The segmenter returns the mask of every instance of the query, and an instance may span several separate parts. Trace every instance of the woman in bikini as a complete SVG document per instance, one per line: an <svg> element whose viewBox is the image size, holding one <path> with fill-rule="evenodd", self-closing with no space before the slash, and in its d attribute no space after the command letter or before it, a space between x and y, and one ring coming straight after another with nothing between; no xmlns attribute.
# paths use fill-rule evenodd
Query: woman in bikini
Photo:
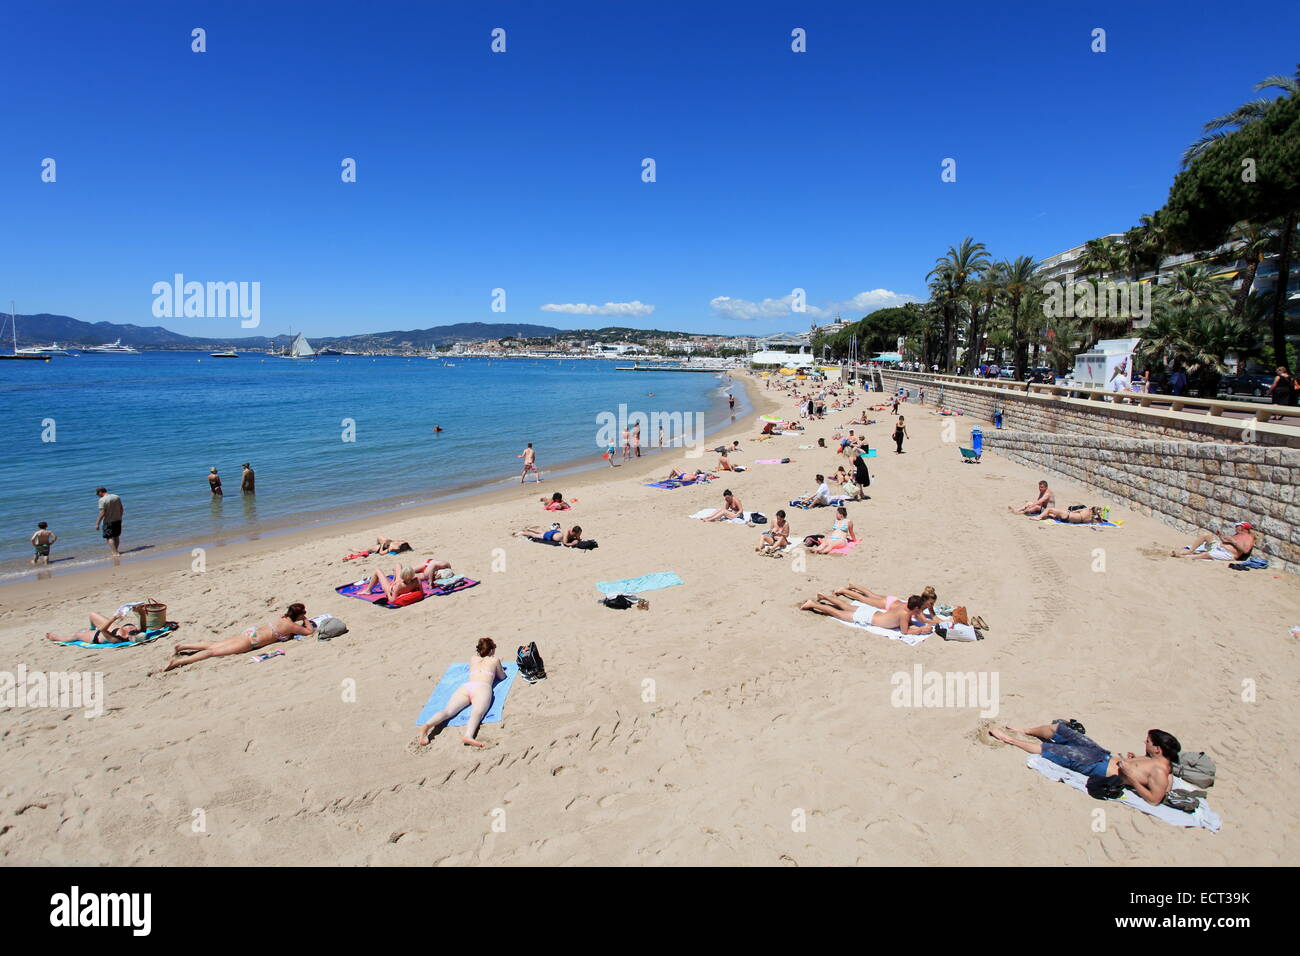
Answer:
<svg viewBox="0 0 1300 956"><path fill-rule="evenodd" d="M545 498L539 499L544 506L546 511L554 511L571 510L571 506L564 500L562 493L556 491L549 500Z"/></svg>
<svg viewBox="0 0 1300 956"><path fill-rule="evenodd" d="M141 632L135 612L135 605L131 604L120 607L113 616L107 617L94 612L89 613L90 630L79 632L66 637L47 632L45 638L55 642L80 641L91 643L118 643L130 640Z"/></svg>
<svg viewBox="0 0 1300 956"><path fill-rule="evenodd" d="M1042 520L1053 519L1067 523L1091 524L1104 522L1103 508L1096 506L1073 510L1053 508L1044 508L1034 520Z"/></svg>
<svg viewBox="0 0 1300 956"><path fill-rule="evenodd" d="M775 514L774 520L769 530L765 531L761 537L760 542L755 550L764 553L773 553L784 549L789 543L790 528L784 510L778 510Z"/></svg>
<svg viewBox="0 0 1300 956"><path fill-rule="evenodd" d="M507 678L503 668L495 654L496 644L489 638L481 638L476 645L477 658L470 661L469 680L455 691L444 708L436 713L422 728L418 738L418 744L425 747L430 741L430 737L435 728L454 717L467 707L472 709L462 740L465 745L480 747L485 745L475 739L478 727L492 704L494 683Z"/></svg>
<svg viewBox="0 0 1300 956"><path fill-rule="evenodd" d="M398 564L394 566L395 572L391 578L382 575L380 571L373 571L360 594L371 594L377 586L382 589L389 603L395 603L398 596L411 592L423 590L419 575L412 567ZM423 573L430 574L428 562Z"/></svg>
<svg viewBox="0 0 1300 956"><path fill-rule="evenodd" d="M305 606L301 603L293 603L273 624L250 627L241 635L214 642L177 643L174 647L173 654L161 673L207 659L246 653L261 647L314 633L316 626L307 620Z"/></svg>
<svg viewBox="0 0 1300 956"><path fill-rule="evenodd" d="M729 488L723 492L724 500L724 506L702 520L708 522L733 519L744 516L741 502L733 494Z"/></svg>
<svg viewBox="0 0 1300 956"><path fill-rule="evenodd" d="M826 554L851 542L857 540L853 527L853 523L847 518L847 509L843 506L837 506L836 511L837 519L833 524L831 531L818 546L812 549L812 553Z"/></svg>
<svg viewBox="0 0 1300 956"><path fill-rule="evenodd" d="M559 528L543 529L536 527L531 527L518 531L512 532L513 536L527 538L531 540L551 542L557 541L564 547L574 547L581 539L582 531L581 527L576 525L564 533Z"/></svg>

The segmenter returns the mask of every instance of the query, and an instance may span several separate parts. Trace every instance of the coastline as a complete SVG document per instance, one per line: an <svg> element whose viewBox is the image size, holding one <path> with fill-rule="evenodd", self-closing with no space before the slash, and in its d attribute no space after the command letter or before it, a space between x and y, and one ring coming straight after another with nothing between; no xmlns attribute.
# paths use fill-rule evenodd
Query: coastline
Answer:
<svg viewBox="0 0 1300 956"><path fill-rule="evenodd" d="M193 549L203 548L210 570L227 563L284 549L291 550L325 536L354 535L358 544L371 544L376 521L386 528L431 517L444 517L478 505L490 506L516 500L518 486L511 477L502 477L481 490L458 488L432 499L410 504L367 502L348 507L356 516L336 517L324 511L300 512L283 524L272 523L219 540L207 535L146 546L156 553L131 556L129 552L117 566L105 557L92 564L65 569L51 567L49 577L35 578L36 570L0 582L0 594L17 604L48 596L57 582L59 591L74 583L92 589L111 583L126 584L125 576L134 579L191 568ZM595 464L588 459L563 461L543 470L542 488L548 495L556 490L595 489L618 478L643 477L658 472L661 463L681 456L682 448L646 448L642 456L612 468L599 458ZM729 442L752 432L752 420L779 407L774 397L758 385L762 380L749 372L732 372L732 381L741 386L748 409L739 414L726 414L711 426L706 424L705 434L715 443ZM653 467L636 468L644 462L657 462Z"/></svg>

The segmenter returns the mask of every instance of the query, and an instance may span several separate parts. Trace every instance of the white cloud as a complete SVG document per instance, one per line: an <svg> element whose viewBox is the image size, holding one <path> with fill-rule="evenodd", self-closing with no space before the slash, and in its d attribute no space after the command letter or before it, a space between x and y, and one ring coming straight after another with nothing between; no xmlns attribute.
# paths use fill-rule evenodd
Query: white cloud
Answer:
<svg viewBox="0 0 1300 956"><path fill-rule="evenodd" d="M567 304L545 304L540 307L541 311L578 315L595 315L629 317L640 317L647 316L654 312L655 306L634 300L630 302L608 302L603 305L581 303Z"/></svg>
<svg viewBox="0 0 1300 956"><path fill-rule="evenodd" d="M794 297L792 293L779 298L767 298L760 301L755 301L727 296L719 296L712 299L710 305L716 315L724 318L741 320L782 319L794 316L809 316L816 319L826 319L839 313L851 320L855 320L877 309L901 305L907 302L919 301L912 295L896 293L883 288L859 293L845 301L827 303L824 308L806 303L804 311L796 313L792 309Z"/></svg>

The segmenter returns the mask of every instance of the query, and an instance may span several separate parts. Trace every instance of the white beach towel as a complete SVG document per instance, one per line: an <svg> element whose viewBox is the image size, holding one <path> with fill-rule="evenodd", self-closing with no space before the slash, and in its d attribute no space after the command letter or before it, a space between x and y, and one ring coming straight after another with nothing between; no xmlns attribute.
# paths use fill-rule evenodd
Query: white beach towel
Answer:
<svg viewBox="0 0 1300 956"><path fill-rule="evenodd" d="M1106 801L1121 803L1153 816L1171 825L1183 827L1202 827L1217 833L1221 827L1221 817L1208 806L1206 799L1202 798L1195 812L1189 814L1164 805L1153 806L1131 791L1126 790L1124 796L1117 801ZM1050 779L1065 783L1077 790L1087 793L1087 777L1050 761L1040 754L1028 756L1027 765ZM1174 776L1173 789L1184 790L1199 789Z"/></svg>
<svg viewBox="0 0 1300 956"><path fill-rule="evenodd" d="M895 640L902 641L910 646L914 646L922 642L930 635L926 634L906 635L896 630L844 620L837 618L830 618L837 622L857 629L864 630ZM864 606L862 602L854 601L854 605L859 607Z"/></svg>
<svg viewBox="0 0 1300 956"><path fill-rule="evenodd" d="M754 512L745 512L742 517L723 519L718 523L728 523L745 524L752 520ZM688 516L689 518L701 520L710 516L718 509L715 508L706 508Z"/></svg>

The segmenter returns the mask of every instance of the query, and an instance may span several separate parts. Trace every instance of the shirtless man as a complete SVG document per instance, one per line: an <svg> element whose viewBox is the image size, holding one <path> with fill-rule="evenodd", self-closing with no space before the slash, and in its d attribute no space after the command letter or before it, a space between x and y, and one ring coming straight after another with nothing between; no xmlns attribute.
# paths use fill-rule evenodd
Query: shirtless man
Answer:
<svg viewBox="0 0 1300 956"><path fill-rule="evenodd" d="M1034 738L1026 741L1014 738L995 728L990 728L988 733L996 739L1032 754L1040 754L1053 763L1086 775L1118 776L1126 787L1132 789L1149 804L1159 805L1172 786L1172 763L1178 760L1181 745L1174 736L1158 729L1149 730L1145 740L1145 756L1137 757L1131 752L1121 757L1112 754L1067 724L1058 722L1026 729L1015 728L1007 725L1005 729Z"/></svg>
<svg viewBox="0 0 1300 956"><path fill-rule="evenodd" d="M1009 505L1008 510L1015 514L1030 515L1028 516L1038 515L1041 511L1055 504L1054 493L1050 491L1047 481L1041 479L1038 483L1038 498L1017 508Z"/></svg>
<svg viewBox="0 0 1300 956"><path fill-rule="evenodd" d="M468 680L455 691L444 708L433 715L421 729L417 742L421 746L429 745L431 732L437 727L454 717L467 707L471 708L470 718L461 740L466 745L481 748L485 745L475 739L479 725L492 704L494 683L505 679L506 675L500 661L495 655L496 645L490 638L483 638L478 641L476 648L477 657L470 661Z"/></svg>
<svg viewBox="0 0 1300 956"><path fill-rule="evenodd" d="M527 475L530 471L534 473L536 482L540 482L540 471L536 465L536 454L530 441L525 450L517 457L523 459L524 463L521 475L521 484L523 484Z"/></svg>
<svg viewBox="0 0 1300 956"><path fill-rule="evenodd" d="M913 623L913 614L919 612L926 602L920 595L911 595L905 604L897 604L888 609L878 609L867 605L857 606L847 599L819 593L816 599L803 603L799 609L811 611L852 623L864 624L898 631L905 635L933 634L935 627L929 624L918 625Z"/></svg>
<svg viewBox="0 0 1300 956"><path fill-rule="evenodd" d="M1205 559L1236 562L1243 560L1249 556L1256 544L1253 526L1249 521L1236 523L1233 536L1221 538L1213 534L1207 533L1200 536L1189 546L1182 551L1171 551L1171 556L1194 559Z"/></svg>

